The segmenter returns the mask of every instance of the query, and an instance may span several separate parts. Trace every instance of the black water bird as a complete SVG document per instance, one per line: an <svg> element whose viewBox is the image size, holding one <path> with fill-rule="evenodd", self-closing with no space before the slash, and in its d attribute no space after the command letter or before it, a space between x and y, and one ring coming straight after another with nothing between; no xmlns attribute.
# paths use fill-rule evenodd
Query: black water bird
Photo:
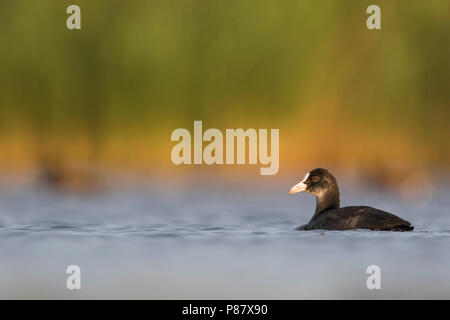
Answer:
<svg viewBox="0 0 450 320"><path fill-rule="evenodd" d="M316 196L316 209L314 214L309 223L297 228L297 230L312 230L316 229L333 230L341 230L364 229L383 231L409 231L415 229L410 223L393 214L367 206L352 206L340 208L340 204L339 189L335 177L325 169L317 168L306 174L302 181L291 188L289 193L307 192Z"/></svg>

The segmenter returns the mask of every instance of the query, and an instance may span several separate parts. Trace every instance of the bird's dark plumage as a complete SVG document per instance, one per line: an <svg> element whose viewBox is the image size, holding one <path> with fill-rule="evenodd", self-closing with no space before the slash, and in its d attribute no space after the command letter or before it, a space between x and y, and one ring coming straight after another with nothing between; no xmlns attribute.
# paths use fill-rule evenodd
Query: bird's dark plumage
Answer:
<svg viewBox="0 0 450 320"><path fill-rule="evenodd" d="M319 168L308 173L302 181L291 189L290 193L295 193L303 191L310 193L316 196L316 210L309 223L298 228L298 230L312 230L316 229L337 230L365 229L383 231L408 231L414 228L409 222L404 220L393 214L381 210L366 206L353 206L340 208L339 191L336 179L327 170Z"/></svg>

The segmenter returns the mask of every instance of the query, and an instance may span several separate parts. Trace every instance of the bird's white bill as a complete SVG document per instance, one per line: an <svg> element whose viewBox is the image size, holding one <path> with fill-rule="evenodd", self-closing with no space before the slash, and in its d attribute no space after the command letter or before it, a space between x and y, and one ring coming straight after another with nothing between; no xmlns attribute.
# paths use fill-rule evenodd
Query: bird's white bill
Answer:
<svg viewBox="0 0 450 320"><path fill-rule="evenodd" d="M307 173L301 182L300 182L291 188L289 192L290 193L292 194L304 191L306 190L307 186L305 183L305 182L308 178L309 177L309 173Z"/></svg>

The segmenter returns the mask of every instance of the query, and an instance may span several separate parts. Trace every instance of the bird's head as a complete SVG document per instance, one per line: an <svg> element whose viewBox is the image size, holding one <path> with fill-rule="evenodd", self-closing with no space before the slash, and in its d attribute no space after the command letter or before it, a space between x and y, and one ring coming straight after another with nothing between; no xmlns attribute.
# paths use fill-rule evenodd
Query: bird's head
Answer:
<svg viewBox="0 0 450 320"><path fill-rule="evenodd" d="M302 192L307 192L316 196L320 198L324 195L329 192L338 192L338 188L336 180L334 176L325 169L317 168L307 173L302 180L291 188L289 192L292 194Z"/></svg>

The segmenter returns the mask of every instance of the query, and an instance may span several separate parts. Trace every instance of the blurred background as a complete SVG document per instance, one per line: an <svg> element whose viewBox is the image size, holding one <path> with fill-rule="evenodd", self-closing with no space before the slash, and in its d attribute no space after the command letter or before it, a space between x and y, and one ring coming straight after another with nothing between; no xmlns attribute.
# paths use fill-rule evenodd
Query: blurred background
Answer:
<svg viewBox="0 0 450 320"><path fill-rule="evenodd" d="M18 177L29 177L40 170L48 170L61 177L64 172L97 168L143 174L165 173L179 176L194 169L174 166L170 160L170 133L179 126L193 131L193 120L202 120L204 128L280 128L280 175L301 174L307 169L322 166L359 172L375 180L386 181L415 172L446 171L450 168L449 45L449 2L444 0L400 2L384 1L315 1L180 1L75 1L81 7L82 31L69 31L65 26L67 6L75 2L44 0L37 2L19 0L0 3L0 171ZM382 7L382 29L373 31L366 29L366 8L374 2ZM247 169L215 165L213 169L196 170L195 175L213 170L229 171L226 176L240 175ZM252 166L250 175L258 175L258 170Z"/></svg>
<svg viewBox="0 0 450 320"><path fill-rule="evenodd" d="M414 1L182 0L121 1L115 0L1 0L0 5L0 253L0 298L313 298L450 298L450 201L450 89L450 2L446 0ZM203 120L203 128L280 128L280 170L276 176L259 176L259 165L176 166L170 160L172 130L185 127L193 133L193 120ZM296 232L293 228L308 221L314 211L314 198L309 194L287 195L287 191L311 169L324 166L337 176L344 205L368 205L397 214L417 227L412 233L354 232ZM80 265L84 279L81 292L67 291L65 268L71 264ZM366 267L377 263L383 272L382 291L366 290ZM73 3L81 7L81 30L66 29L66 8ZM381 6L381 30L366 29L367 9L372 3Z"/></svg>

